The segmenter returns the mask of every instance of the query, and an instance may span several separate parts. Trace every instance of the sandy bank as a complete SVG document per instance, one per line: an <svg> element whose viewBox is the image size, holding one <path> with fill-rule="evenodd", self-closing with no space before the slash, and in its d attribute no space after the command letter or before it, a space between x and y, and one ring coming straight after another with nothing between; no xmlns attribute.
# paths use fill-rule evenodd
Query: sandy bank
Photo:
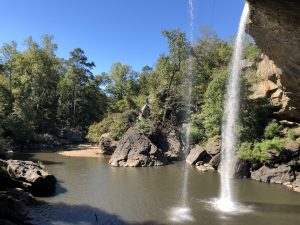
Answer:
<svg viewBox="0 0 300 225"><path fill-rule="evenodd" d="M66 156L75 157L103 157L103 155L101 154L97 154L97 146L94 146L86 144L82 144L75 147L73 147L68 150L64 151L60 151L59 154Z"/></svg>

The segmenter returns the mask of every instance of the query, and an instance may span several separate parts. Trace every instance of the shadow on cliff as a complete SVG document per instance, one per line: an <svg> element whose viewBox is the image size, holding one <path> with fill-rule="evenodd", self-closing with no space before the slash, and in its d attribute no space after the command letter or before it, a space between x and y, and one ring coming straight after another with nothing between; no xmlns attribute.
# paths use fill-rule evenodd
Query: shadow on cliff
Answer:
<svg viewBox="0 0 300 225"><path fill-rule="evenodd" d="M39 225L41 224L45 225L62 224L85 225L165 225L154 221L134 222L130 223L123 220L117 215L109 213L101 209L93 207L86 205L70 205L63 203L56 203L50 204L42 202L36 202L31 208L30 212L28 216L30 218L29 222L35 225Z"/></svg>

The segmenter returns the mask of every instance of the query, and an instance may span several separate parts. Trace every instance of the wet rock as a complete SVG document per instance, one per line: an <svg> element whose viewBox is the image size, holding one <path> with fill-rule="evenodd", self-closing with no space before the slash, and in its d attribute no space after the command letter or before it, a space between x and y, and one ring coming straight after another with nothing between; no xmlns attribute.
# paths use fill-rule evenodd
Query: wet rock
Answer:
<svg viewBox="0 0 300 225"><path fill-rule="evenodd" d="M211 158L211 160L209 162L210 165L217 170L220 164L221 158L221 153L219 153L217 154Z"/></svg>
<svg viewBox="0 0 300 225"><path fill-rule="evenodd" d="M300 192L300 174L298 174L294 181L291 183L292 187L292 189L298 192Z"/></svg>
<svg viewBox="0 0 300 225"><path fill-rule="evenodd" d="M45 171L43 167L39 164L29 161L11 160L7 160L7 171L12 179L16 180L22 184L22 188L36 196L49 196L54 194L55 190L56 182L56 178L52 175Z"/></svg>
<svg viewBox="0 0 300 225"><path fill-rule="evenodd" d="M251 164L251 171L257 170L263 166L264 165L260 162L255 162Z"/></svg>
<svg viewBox="0 0 300 225"><path fill-rule="evenodd" d="M109 162L112 166L135 167L158 166L163 165L167 163L167 159L164 155L162 151L158 148L143 134L135 128L129 128L120 141L119 141L116 149L112 155Z"/></svg>
<svg viewBox="0 0 300 225"><path fill-rule="evenodd" d="M206 163L204 164L200 165L202 164L197 164L196 167L198 170L202 172L213 171L215 170L210 164Z"/></svg>
<svg viewBox="0 0 300 225"><path fill-rule="evenodd" d="M250 168L251 166L249 162L247 161L241 160L237 160L236 165L235 163L234 176L236 178L246 178L250 177Z"/></svg>
<svg viewBox="0 0 300 225"><path fill-rule="evenodd" d="M28 213L28 207L21 201L14 198L7 193L2 191L1 193L0 191L0 205L1 203L0 212L0 224L23 224L25 217Z"/></svg>
<svg viewBox="0 0 300 225"><path fill-rule="evenodd" d="M216 155L221 152L221 142L220 137L216 136L214 137L209 139L205 147L205 149L209 155Z"/></svg>
<svg viewBox="0 0 300 225"><path fill-rule="evenodd" d="M170 124L167 124L163 125L159 125L156 130L156 131L151 134L149 138L157 147L163 151L165 155L170 161L177 160L183 157L182 144L179 131L175 127Z"/></svg>
<svg viewBox="0 0 300 225"><path fill-rule="evenodd" d="M24 191L23 189L19 188L8 188L7 191L9 194L9 195L18 200L22 202L28 206L29 204L33 202L34 198L33 197L30 193Z"/></svg>
<svg viewBox="0 0 300 225"><path fill-rule="evenodd" d="M195 164L199 161L203 161L208 155L205 149L198 145L197 145L192 149L191 149L189 154L186 159L186 163L187 162L190 164Z"/></svg>
<svg viewBox="0 0 300 225"><path fill-rule="evenodd" d="M114 141L111 137L109 133L104 133L106 134L101 135L100 140L98 145L98 149L97 153L99 154L103 154L112 155L115 150L117 146L117 141Z"/></svg>
<svg viewBox="0 0 300 225"><path fill-rule="evenodd" d="M255 180L268 183L275 183L282 184L288 182L292 182L295 178L294 173L290 166L286 165L280 165L279 167L275 168L270 168L266 166L264 166L257 170L252 172L251 174L251 178L254 180Z"/></svg>

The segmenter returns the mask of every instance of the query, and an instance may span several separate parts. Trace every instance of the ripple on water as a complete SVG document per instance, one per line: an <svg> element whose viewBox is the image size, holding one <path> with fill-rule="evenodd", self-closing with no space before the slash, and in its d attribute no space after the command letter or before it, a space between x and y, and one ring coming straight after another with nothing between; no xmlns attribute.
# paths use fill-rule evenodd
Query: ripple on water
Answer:
<svg viewBox="0 0 300 225"><path fill-rule="evenodd" d="M244 214L253 212L253 207L242 203L236 202L231 201L227 199L214 199L206 201L204 200L199 201L204 204L208 210L221 212L225 214L233 214L231 215L240 214Z"/></svg>
<svg viewBox="0 0 300 225"><path fill-rule="evenodd" d="M181 223L190 222L194 221L194 219L192 215L192 210L190 208L186 207L175 207L171 208L168 214L168 217L170 221L177 223Z"/></svg>

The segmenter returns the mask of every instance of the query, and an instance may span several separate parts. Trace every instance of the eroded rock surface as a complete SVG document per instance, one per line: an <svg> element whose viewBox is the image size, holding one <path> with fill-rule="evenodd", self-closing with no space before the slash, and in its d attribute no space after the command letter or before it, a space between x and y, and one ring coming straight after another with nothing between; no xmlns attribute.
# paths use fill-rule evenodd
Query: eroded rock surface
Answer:
<svg viewBox="0 0 300 225"><path fill-rule="evenodd" d="M283 184L287 182L292 182L295 178L294 173L291 167L287 165L280 165L279 167L275 168L270 168L266 166L264 166L257 170L252 172L251 174L251 178L254 180L260 181L263 182L272 183Z"/></svg>
<svg viewBox="0 0 300 225"><path fill-rule="evenodd" d="M205 159L208 155L205 149L198 145L196 145L190 152L186 159L186 163L187 162L190 164L195 164L199 161L201 161L205 160Z"/></svg>
<svg viewBox="0 0 300 225"><path fill-rule="evenodd" d="M112 156L109 162L112 166L135 167L158 166L162 165L167 164L167 159L162 151L158 148L143 134L135 128L129 128L122 138L118 143L117 147Z"/></svg>
<svg viewBox="0 0 300 225"><path fill-rule="evenodd" d="M12 179L18 181L23 189L31 193L36 196L49 196L54 194L56 186L56 178L52 175L45 171L43 167L36 163L29 161L11 160L7 161L7 171Z"/></svg>
<svg viewBox="0 0 300 225"><path fill-rule="evenodd" d="M114 141L111 137L109 133L104 133L106 134L101 135L100 140L98 144L98 148L97 153L100 154L112 155L115 150L117 146L117 141Z"/></svg>
<svg viewBox="0 0 300 225"><path fill-rule="evenodd" d="M275 87L277 90L272 93L272 101L275 102L279 99L285 99L281 102L276 103L281 104L280 109L279 116L289 120L300 121L300 70L300 28L299 24L300 18L300 1L290 0L247 0L250 4L249 34L252 36L259 47L276 65L276 69L272 66L265 65L265 68L269 68L272 73L278 75L280 81L279 90Z"/></svg>

